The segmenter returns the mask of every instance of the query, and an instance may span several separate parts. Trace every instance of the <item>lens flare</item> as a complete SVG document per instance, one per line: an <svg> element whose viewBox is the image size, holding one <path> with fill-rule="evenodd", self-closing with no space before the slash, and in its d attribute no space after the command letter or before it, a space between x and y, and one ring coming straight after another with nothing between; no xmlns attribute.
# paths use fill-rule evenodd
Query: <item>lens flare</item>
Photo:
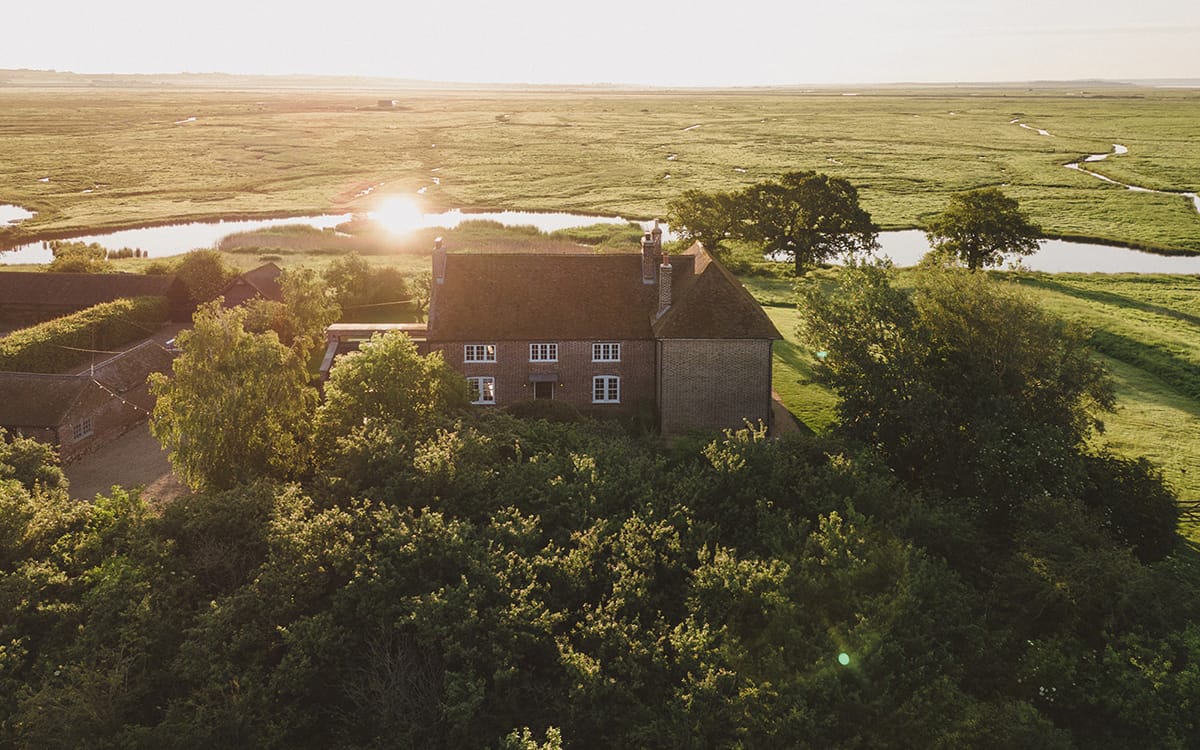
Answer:
<svg viewBox="0 0 1200 750"><path fill-rule="evenodd" d="M422 226L424 215L414 200L393 196L381 200L374 211L370 212L370 218L390 233L399 234L409 232Z"/></svg>

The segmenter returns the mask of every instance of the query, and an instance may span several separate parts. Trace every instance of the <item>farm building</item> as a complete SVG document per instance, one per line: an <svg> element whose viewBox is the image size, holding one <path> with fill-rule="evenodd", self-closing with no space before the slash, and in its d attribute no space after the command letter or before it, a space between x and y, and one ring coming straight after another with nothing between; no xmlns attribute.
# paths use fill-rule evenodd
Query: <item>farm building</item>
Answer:
<svg viewBox="0 0 1200 750"><path fill-rule="evenodd" d="M476 404L501 406L531 399L557 399L595 415L652 415L663 433L743 427L746 420L769 423L771 411L772 342L782 337L756 301L732 275L699 244L674 258L663 254L659 229L643 237L641 254L449 254L439 247L435 252L426 350L441 352L448 363L469 379Z"/></svg>
<svg viewBox="0 0 1200 750"><path fill-rule="evenodd" d="M90 274L86 273L6 272L0 274L0 329L14 329L36 324L121 298L133 298L147 296L161 296L167 298L173 320L188 320L192 311L184 285L173 275L148 275L117 273Z"/></svg>
<svg viewBox="0 0 1200 750"><path fill-rule="evenodd" d="M170 367L172 355L156 342L148 341L98 364L81 374L55 374L0 372L0 428L58 446L63 461L68 462L121 434L148 417L154 405L145 380L151 372L166 372Z"/></svg>
<svg viewBox="0 0 1200 750"><path fill-rule="evenodd" d="M279 280L282 270L273 263L269 262L239 275L228 282L221 292L224 308L233 308L255 298L277 301L282 301L282 291Z"/></svg>

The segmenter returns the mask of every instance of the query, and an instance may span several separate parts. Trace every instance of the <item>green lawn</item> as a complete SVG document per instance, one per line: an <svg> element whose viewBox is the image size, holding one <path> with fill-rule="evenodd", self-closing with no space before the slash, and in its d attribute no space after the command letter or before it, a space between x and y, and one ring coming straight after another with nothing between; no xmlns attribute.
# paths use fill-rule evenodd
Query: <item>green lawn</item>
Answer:
<svg viewBox="0 0 1200 750"><path fill-rule="evenodd" d="M1115 412L1103 416L1105 431L1094 440L1121 455L1147 458L1162 470L1166 481L1181 500L1200 500L1200 278L1192 276L1145 275L1008 274L1056 314L1080 321L1092 329L1097 355L1109 367L1116 384L1118 401ZM797 333L798 313L794 306L791 280L746 276L741 280L760 302L785 339L774 346L774 386L787 407L808 426L818 432L835 421L836 396L812 381L813 354L800 346ZM1188 524L1183 532L1200 542L1200 525Z"/></svg>

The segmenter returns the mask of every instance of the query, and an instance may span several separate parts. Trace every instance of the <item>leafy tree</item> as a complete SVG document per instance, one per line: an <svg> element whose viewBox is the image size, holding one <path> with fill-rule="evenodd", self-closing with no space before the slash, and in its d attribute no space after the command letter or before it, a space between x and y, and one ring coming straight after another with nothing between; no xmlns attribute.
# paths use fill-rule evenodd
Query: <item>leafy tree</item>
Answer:
<svg viewBox="0 0 1200 750"><path fill-rule="evenodd" d="M308 385L309 378L305 365L293 351L280 343L276 333L254 334L244 330L245 311L241 309L224 310L215 302L202 306L194 317L192 330L182 332L177 340L182 353L174 362L172 376L154 374L149 381L157 402L151 421L151 431L170 452L170 458L177 472L193 488L223 489L263 476L289 477L305 466L312 414L317 400L316 391Z"/></svg>
<svg viewBox="0 0 1200 750"><path fill-rule="evenodd" d="M678 198L668 203L667 219L676 234L689 241L700 241L707 250L720 254L723 250L722 243L732 238L737 239L742 226L742 202L738 194L724 192L708 193L690 188Z"/></svg>
<svg viewBox="0 0 1200 750"><path fill-rule="evenodd" d="M220 294L225 285L236 273L226 265L220 253L211 249L197 249L186 253L175 267L175 273L186 289L190 300L194 303L208 302Z"/></svg>
<svg viewBox="0 0 1200 750"><path fill-rule="evenodd" d="M426 271L417 274L412 280L409 286L411 297L413 301L413 305L418 314L424 317L427 313L430 302L432 290L432 276L431 272Z"/></svg>
<svg viewBox="0 0 1200 750"><path fill-rule="evenodd" d="M759 183L748 188L739 199L744 220L743 235L749 240L763 243L765 252L793 259L797 272L841 253L868 252L876 247L877 229L868 212L859 205L857 190L846 180L810 171L786 173L779 180Z"/></svg>
<svg viewBox="0 0 1200 750"><path fill-rule="evenodd" d="M291 346L301 360L306 360L310 354L324 343L326 328L340 317L340 307L320 277L311 268L285 269L281 275L282 302L257 298L246 303L247 313L245 323L248 330L258 333L273 330L285 345Z"/></svg>
<svg viewBox="0 0 1200 750"><path fill-rule="evenodd" d="M73 273L103 273L112 271L112 265L108 260L108 254L105 248L97 243L90 243L62 241L51 241L50 246L53 258L47 269L52 272Z"/></svg>
<svg viewBox="0 0 1200 750"><path fill-rule="evenodd" d="M14 479L31 492L37 486L49 489L66 489L67 481L59 465L59 456L53 446L29 437L18 435L11 435L0 427L0 481Z"/></svg>
<svg viewBox="0 0 1200 750"><path fill-rule="evenodd" d="M1103 367L1092 358L1084 330L1047 313L1013 287L979 275L947 270L921 274L911 295L892 286L890 271L877 265L854 265L844 270L835 291L811 282L801 289L802 335L823 354L818 373L840 395L841 430L880 450L905 480L954 496L985 497L998 504L1045 490L1058 491L1080 486L1082 468L1076 459L1091 431L1101 425L1094 412L1113 406L1113 386Z"/></svg>
<svg viewBox="0 0 1200 750"><path fill-rule="evenodd" d="M406 279L398 269L390 267L372 267L355 252L340 257L331 263L322 274L343 312L343 321L375 321L396 319L397 312L416 307Z"/></svg>
<svg viewBox="0 0 1200 750"><path fill-rule="evenodd" d="M1022 212L1016 199L1007 197L998 188L983 188L952 196L945 211L929 223L926 235L936 254L954 259L973 271L1002 264L1005 254L1024 256L1038 251L1041 229Z"/></svg>
<svg viewBox="0 0 1200 750"><path fill-rule="evenodd" d="M423 358L407 335L393 332L385 335L376 334L357 351L345 354L336 361L325 387L325 397L316 415L316 429L319 444L329 449L340 439L356 433L364 434L396 424L401 430L417 435L430 434L445 419L466 406L469 400L465 380L446 364L438 352Z"/></svg>

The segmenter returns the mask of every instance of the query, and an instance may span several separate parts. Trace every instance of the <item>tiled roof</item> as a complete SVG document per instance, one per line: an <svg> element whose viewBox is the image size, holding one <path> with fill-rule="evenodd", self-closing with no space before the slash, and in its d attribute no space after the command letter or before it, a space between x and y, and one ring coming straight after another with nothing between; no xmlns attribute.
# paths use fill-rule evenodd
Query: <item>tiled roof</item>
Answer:
<svg viewBox="0 0 1200 750"><path fill-rule="evenodd" d="M641 283L641 255L501 254L450 254L446 259L445 283L436 286L431 307L429 334L430 341L547 339L552 340L576 340L596 338L651 339L650 319L651 307L657 304L657 287Z"/></svg>
<svg viewBox="0 0 1200 750"><path fill-rule="evenodd" d="M121 298L145 296L167 296L175 279L174 275L145 275L120 273L104 274L34 272L0 272L0 304L26 305L57 304L69 303L80 308L88 307Z"/></svg>
<svg viewBox="0 0 1200 750"><path fill-rule="evenodd" d="M279 280L281 269L273 263L269 262L235 277L228 283L221 294L226 295L234 288L243 284L248 286L265 299L278 301L282 300L282 292Z"/></svg>
<svg viewBox="0 0 1200 750"><path fill-rule="evenodd" d="M698 244L683 255L671 256L674 304L657 322L658 285L642 283L641 254L451 254L446 257L444 284L435 284L428 336L431 341L504 340L565 340L681 338L781 338L757 302L739 282Z"/></svg>
<svg viewBox="0 0 1200 750"><path fill-rule="evenodd" d="M115 356L96 365L94 369L94 378L114 391L123 394L144 384L148 375L152 372L165 372L170 371L173 355L157 342L147 341L121 354Z"/></svg>
<svg viewBox="0 0 1200 750"><path fill-rule="evenodd" d="M94 386L89 379L80 376L24 373L0 372L0 427L57 427L86 388Z"/></svg>
<svg viewBox="0 0 1200 750"><path fill-rule="evenodd" d="M173 356L154 341L147 341L123 353L98 364L94 369L79 375L68 375L10 372L0 372L0 427L54 427L62 424L64 417L85 392L94 391L89 397L107 400L112 395L101 390L124 394L144 384L149 373L168 371ZM149 409L150 403L138 403L139 408ZM133 401L146 401L134 397Z"/></svg>
<svg viewBox="0 0 1200 750"><path fill-rule="evenodd" d="M782 337L759 304L742 285L723 265L716 261L697 243L686 253L695 257L692 272L682 275L674 273L673 304L654 324L655 336L660 338L735 339L781 339ZM672 264L684 259L686 255L672 257Z"/></svg>

